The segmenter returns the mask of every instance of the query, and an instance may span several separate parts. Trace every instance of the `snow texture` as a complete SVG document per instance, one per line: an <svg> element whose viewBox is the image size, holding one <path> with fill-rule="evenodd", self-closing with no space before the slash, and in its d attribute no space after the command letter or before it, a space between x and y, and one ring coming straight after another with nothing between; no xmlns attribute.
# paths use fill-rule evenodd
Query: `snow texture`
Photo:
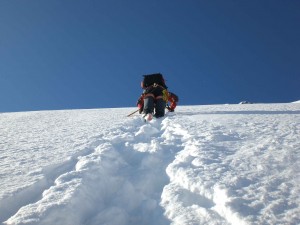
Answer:
<svg viewBox="0 0 300 225"><path fill-rule="evenodd" d="M295 225L300 223L300 104L283 104L218 105L208 106L179 106L175 113L169 113L165 118L155 119L146 123L137 115L126 117L134 108L6 113L0 114L0 223L4 224L51 225L55 224L68 225L144 225L223 224L275 224Z"/></svg>

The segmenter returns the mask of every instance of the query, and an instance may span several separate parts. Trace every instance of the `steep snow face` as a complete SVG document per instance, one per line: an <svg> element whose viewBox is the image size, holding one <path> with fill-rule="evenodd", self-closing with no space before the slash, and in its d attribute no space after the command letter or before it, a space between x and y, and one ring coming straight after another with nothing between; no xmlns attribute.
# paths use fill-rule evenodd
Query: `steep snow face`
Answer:
<svg viewBox="0 0 300 225"><path fill-rule="evenodd" d="M39 199L43 191L52 185L57 177L65 172L70 170L76 165L78 156L87 154L93 151L97 146L103 135L110 130L115 129L124 121L123 114L129 110L111 109L100 109L98 110L77 110L7 113L0 114L0 196L0 222L9 215L15 213L17 209L26 204L31 203Z"/></svg>
<svg viewBox="0 0 300 225"><path fill-rule="evenodd" d="M239 106L209 107L199 111L199 108L192 109L186 114L193 115L188 117L177 117L176 122L182 125L183 129L188 130L191 136L188 141L184 143L184 148L176 155L175 159L167 168L167 173L170 178L170 184L165 186L162 196L162 204L166 210L166 215L177 224L210 224L212 220L217 224L227 223L232 224L299 224L300 220L299 192L300 158L300 116L299 106L293 107L286 105L257 105L238 107ZM178 207L174 211L174 206Z"/></svg>
<svg viewBox="0 0 300 225"><path fill-rule="evenodd" d="M300 224L300 184L300 104L273 104L255 105L227 105L178 107L176 113L169 114L164 118L144 123L138 115L127 118L126 116L132 109L108 109L14 113L0 114L0 186L0 221L9 224L133 224Z"/></svg>

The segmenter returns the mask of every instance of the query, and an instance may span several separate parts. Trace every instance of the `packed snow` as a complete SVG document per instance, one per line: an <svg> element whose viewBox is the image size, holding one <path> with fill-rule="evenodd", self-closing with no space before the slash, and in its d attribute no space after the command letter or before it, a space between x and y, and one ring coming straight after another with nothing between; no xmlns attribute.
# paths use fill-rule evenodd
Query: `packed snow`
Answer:
<svg viewBox="0 0 300 225"><path fill-rule="evenodd" d="M51 225L55 224L68 225L165 225L206 224L210 225L227 224L277 224L293 225L300 224L300 103L290 104L258 104L194 106L178 106L175 113L168 113L166 117L145 123L138 114L126 117L135 108L79 110L1 113L0 118L0 223L4 224Z"/></svg>

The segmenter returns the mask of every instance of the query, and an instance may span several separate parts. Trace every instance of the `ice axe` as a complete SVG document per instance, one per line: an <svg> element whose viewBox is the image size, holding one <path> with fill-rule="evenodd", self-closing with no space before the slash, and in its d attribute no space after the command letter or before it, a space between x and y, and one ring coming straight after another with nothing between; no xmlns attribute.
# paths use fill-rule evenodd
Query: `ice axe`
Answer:
<svg viewBox="0 0 300 225"><path fill-rule="evenodd" d="M133 115L134 114L139 111L139 109L127 115L127 117L129 117Z"/></svg>

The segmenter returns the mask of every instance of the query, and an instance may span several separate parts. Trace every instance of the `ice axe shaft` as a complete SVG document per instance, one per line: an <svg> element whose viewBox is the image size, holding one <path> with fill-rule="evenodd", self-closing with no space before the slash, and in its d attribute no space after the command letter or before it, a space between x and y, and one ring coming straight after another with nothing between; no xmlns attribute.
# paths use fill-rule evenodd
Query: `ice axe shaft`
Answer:
<svg viewBox="0 0 300 225"><path fill-rule="evenodd" d="M134 114L139 111L139 109L127 115L127 117L129 117L133 115Z"/></svg>

